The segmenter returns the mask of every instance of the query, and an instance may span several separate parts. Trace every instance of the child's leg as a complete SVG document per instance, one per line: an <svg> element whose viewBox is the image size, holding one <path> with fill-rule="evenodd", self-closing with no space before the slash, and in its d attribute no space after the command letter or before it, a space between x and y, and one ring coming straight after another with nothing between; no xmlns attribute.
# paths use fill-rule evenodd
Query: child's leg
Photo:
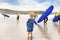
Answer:
<svg viewBox="0 0 60 40"><path fill-rule="evenodd" d="M28 37L32 37L32 32L28 32Z"/></svg>
<svg viewBox="0 0 60 40"><path fill-rule="evenodd" d="M30 34L30 32L28 32L28 37Z"/></svg>
<svg viewBox="0 0 60 40"><path fill-rule="evenodd" d="M28 40L32 40L32 32L28 32Z"/></svg>
<svg viewBox="0 0 60 40"><path fill-rule="evenodd" d="M32 32L30 32L31 34L31 38L32 36Z"/></svg>
<svg viewBox="0 0 60 40"><path fill-rule="evenodd" d="M30 34L32 33L28 32L28 37L32 37L31 36Z"/></svg>

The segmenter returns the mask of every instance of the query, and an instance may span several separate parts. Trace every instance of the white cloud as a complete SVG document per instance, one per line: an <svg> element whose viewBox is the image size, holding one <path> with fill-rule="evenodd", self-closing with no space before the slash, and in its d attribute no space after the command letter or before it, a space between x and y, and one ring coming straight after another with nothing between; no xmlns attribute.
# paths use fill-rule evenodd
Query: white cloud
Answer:
<svg viewBox="0 0 60 40"><path fill-rule="evenodd" d="M21 10L28 11L26 10L31 11L31 10L34 11L38 10L38 11L42 10L46 10L51 4L50 2L39 3L33 0L18 0L20 3L20 5L16 6L5 3L0 3L0 9L8 9L17 10L17 11ZM54 10L54 11L58 11L60 9L56 7Z"/></svg>

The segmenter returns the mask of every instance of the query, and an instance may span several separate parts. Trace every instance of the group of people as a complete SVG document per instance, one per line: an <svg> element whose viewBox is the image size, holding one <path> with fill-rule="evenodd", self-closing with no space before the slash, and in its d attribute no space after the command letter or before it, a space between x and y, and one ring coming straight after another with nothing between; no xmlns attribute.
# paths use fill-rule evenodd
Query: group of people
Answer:
<svg viewBox="0 0 60 40"><path fill-rule="evenodd" d="M36 22L36 18L38 17L38 14L33 12L30 12L29 15L30 18L27 20L27 25L28 37L32 37L32 33L34 28L34 22L36 25L40 25ZM44 20L44 24L46 24L48 20L48 18L47 16ZM58 19L60 22L60 11L58 14ZM16 17L18 21L19 19L19 14L15 14L18 16ZM4 15L4 17L5 17L5 16Z"/></svg>
<svg viewBox="0 0 60 40"><path fill-rule="evenodd" d="M36 25L40 25L36 22L35 18L39 16L38 15L33 13L34 12L30 12L30 16L29 14L30 17L27 21L27 25L28 37L32 37L33 27L34 29L34 22ZM44 24L47 24L48 18L47 16L44 20ZM58 19L60 22L60 11L58 14Z"/></svg>
<svg viewBox="0 0 60 40"><path fill-rule="evenodd" d="M35 13L34 12L30 12L29 15L30 17L27 21L27 28L28 34L28 38L32 37L32 33L34 28L34 24L36 24L38 27L39 25L36 21L35 19L39 16ZM44 20L44 23L47 23L48 19L48 18L47 16Z"/></svg>
<svg viewBox="0 0 60 40"><path fill-rule="evenodd" d="M16 14L17 18L16 16L17 20L19 20L19 14L18 13ZM5 20L5 17L10 17L6 14L2 14L4 17Z"/></svg>

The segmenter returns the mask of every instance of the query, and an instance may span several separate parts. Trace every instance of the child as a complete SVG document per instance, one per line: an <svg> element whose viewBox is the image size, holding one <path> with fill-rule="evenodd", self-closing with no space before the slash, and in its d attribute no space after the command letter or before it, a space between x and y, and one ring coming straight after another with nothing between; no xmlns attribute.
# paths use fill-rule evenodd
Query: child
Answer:
<svg viewBox="0 0 60 40"><path fill-rule="evenodd" d="M30 14L30 17L27 22L27 25L28 37L32 37L33 27L34 29L34 23L37 24L34 19L34 15L32 11Z"/></svg>

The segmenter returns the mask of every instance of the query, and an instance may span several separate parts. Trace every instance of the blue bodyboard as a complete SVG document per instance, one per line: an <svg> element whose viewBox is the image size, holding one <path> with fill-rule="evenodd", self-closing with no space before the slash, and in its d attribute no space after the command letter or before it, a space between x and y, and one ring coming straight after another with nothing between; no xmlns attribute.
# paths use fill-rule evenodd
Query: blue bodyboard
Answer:
<svg viewBox="0 0 60 40"><path fill-rule="evenodd" d="M51 5L43 14L38 20L37 23L38 21L38 23L43 21L50 13L51 15L52 10L53 12L54 6Z"/></svg>
<svg viewBox="0 0 60 40"><path fill-rule="evenodd" d="M10 17L10 16L3 14L2 15L6 17Z"/></svg>
<svg viewBox="0 0 60 40"><path fill-rule="evenodd" d="M58 22L58 16L55 16L53 20L53 22Z"/></svg>

